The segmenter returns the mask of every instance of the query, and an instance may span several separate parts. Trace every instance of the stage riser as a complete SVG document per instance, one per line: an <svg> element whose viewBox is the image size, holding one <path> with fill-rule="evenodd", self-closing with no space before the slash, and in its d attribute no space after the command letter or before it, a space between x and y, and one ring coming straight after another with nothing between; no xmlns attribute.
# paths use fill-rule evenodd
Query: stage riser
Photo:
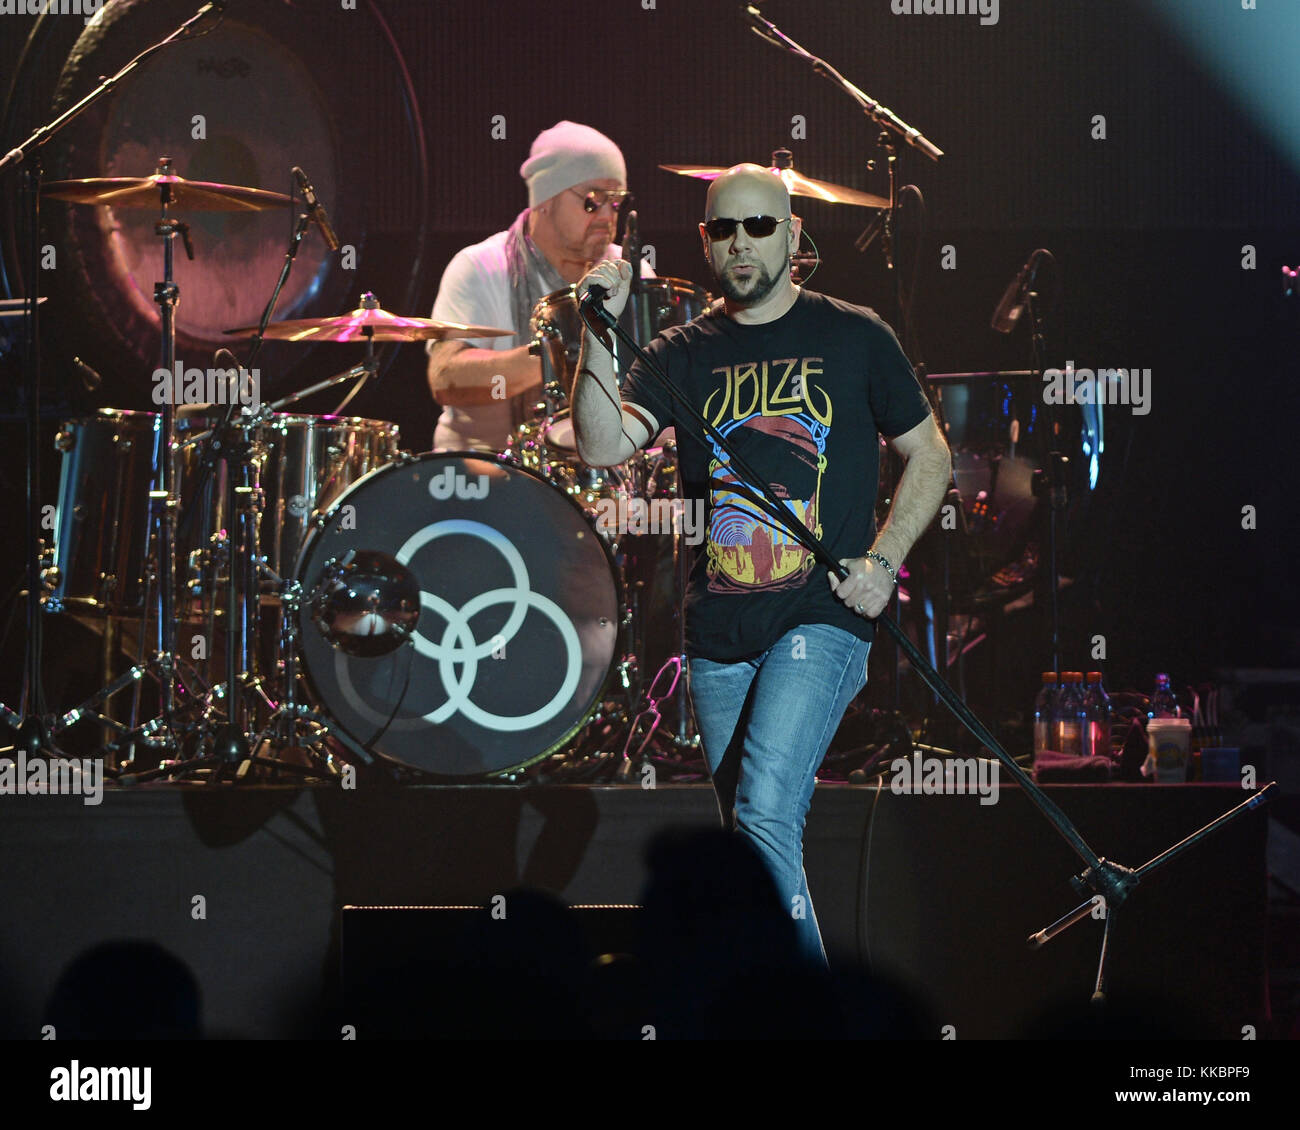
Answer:
<svg viewBox="0 0 1300 1130"><path fill-rule="evenodd" d="M106 794L102 806L85 807L78 798L5 797L0 832L0 998L9 1002L4 1036L38 1039L45 1002L64 964L98 940L127 937L154 939L188 963L202 987L206 1028L211 1034L266 1038L308 1035L336 1016L341 907L481 904L519 885L544 886L571 903L636 903L642 893L646 845L668 826L712 826L718 816L707 787L468 787L349 793L320 790L163 788ZM940 1025L953 1025L959 1039L1014 1036L1054 1000L1087 1000L1102 923L1082 923L1038 953L1027 950L1025 938L1080 902L1066 881L1082 867L1018 790L1003 787L997 805L981 806L977 796L901 796L864 787L824 787L815 796L805 839L809 881L827 945L839 962L865 955L915 992ZM1261 1025L1265 985L1265 820L1253 813L1156 875L1133 895L1117 931L1113 992L1158 997L1219 1036L1240 1038L1243 1025ZM1242 799L1232 787L1059 786L1048 789L1102 856L1137 866ZM203 896L205 918L195 918L195 896Z"/></svg>

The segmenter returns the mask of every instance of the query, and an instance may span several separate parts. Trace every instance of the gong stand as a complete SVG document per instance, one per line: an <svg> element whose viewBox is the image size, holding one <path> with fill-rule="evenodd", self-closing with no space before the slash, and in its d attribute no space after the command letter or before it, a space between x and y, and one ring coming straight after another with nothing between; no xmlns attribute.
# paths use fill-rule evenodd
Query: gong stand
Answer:
<svg viewBox="0 0 1300 1130"><path fill-rule="evenodd" d="M1231 821L1269 800L1277 785L1271 781L1258 792L1135 870L1097 856L1070 820L1018 764L933 667L894 620L884 615L878 618L925 681L983 746L993 752L1013 779L1087 867L1069 881L1077 893L1086 896L1085 902L1046 928L1028 937L1031 947L1039 947L1075 923L1091 917L1100 905L1104 908L1105 922L1092 998L1099 1005L1106 1000L1107 966L1113 952L1112 934L1116 912L1141 879ZM841 580L847 579L850 571L780 502L763 477L757 474L711 423L684 396L660 366L621 327L601 301L590 294L583 299L580 308L593 336L602 337L594 323L607 327L641 363L675 405L679 420L691 420L699 436L707 439L748 482L728 483L728 488L750 499L769 517L812 553L816 560Z"/></svg>

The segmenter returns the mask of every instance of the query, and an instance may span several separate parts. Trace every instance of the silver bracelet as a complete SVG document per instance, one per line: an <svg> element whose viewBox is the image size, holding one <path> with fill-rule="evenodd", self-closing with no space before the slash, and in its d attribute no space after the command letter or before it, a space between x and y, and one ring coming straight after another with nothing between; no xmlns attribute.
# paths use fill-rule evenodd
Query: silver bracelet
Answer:
<svg viewBox="0 0 1300 1130"><path fill-rule="evenodd" d="M891 563L881 554L873 549L864 554L864 558L875 561L883 567L890 576L894 584L897 586L898 580L897 572Z"/></svg>

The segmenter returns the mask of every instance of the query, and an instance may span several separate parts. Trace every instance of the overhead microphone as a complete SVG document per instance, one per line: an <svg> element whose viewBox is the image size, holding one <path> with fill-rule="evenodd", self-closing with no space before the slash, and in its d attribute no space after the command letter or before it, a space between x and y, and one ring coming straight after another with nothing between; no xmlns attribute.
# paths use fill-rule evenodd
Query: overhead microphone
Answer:
<svg viewBox="0 0 1300 1130"><path fill-rule="evenodd" d="M227 395L229 404L237 403L243 371L243 365L228 347L217 348L213 356L213 365L215 370L229 372Z"/></svg>
<svg viewBox="0 0 1300 1130"><path fill-rule="evenodd" d="M993 314L991 321L991 328L998 332L1006 334L1013 332L1023 312L1028 296L1034 284L1040 259L1048 253L1043 249L1036 249L1030 256L1018 274L1009 284L1003 294Z"/></svg>
<svg viewBox="0 0 1300 1130"><path fill-rule="evenodd" d="M74 369L80 378L86 391L92 392L98 389L102 383L101 375L92 367L86 363L78 356L74 356L72 363Z"/></svg>
<svg viewBox="0 0 1300 1130"><path fill-rule="evenodd" d="M339 251L341 244L331 225L325 209L318 198L304 171L300 167L294 166L291 171L296 180L312 218L317 225L328 247L333 251Z"/></svg>
<svg viewBox="0 0 1300 1130"><path fill-rule="evenodd" d="M634 279L638 273L639 262L641 255L641 242L639 232L638 216L636 210L631 210L627 213L622 244L622 258L632 264Z"/></svg>

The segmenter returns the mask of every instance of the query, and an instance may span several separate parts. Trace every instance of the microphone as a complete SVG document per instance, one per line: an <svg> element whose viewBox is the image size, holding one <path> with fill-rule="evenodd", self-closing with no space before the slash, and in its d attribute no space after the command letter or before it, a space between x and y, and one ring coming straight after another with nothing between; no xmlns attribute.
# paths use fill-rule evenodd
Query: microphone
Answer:
<svg viewBox="0 0 1300 1130"><path fill-rule="evenodd" d="M324 239L331 251L339 251L341 244L331 225L325 209L318 199L312 186L301 168L295 166L291 171L297 182L311 216L316 223Z"/></svg>
<svg viewBox="0 0 1300 1130"><path fill-rule="evenodd" d="M99 373L92 367L81 360L79 356L74 356L72 363L74 369L79 376L86 391L94 391L102 385L102 379Z"/></svg>
<svg viewBox="0 0 1300 1130"><path fill-rule="evenodd" d="M579 304L579 312L586 327L610 352L614 352L607 325L600 318L596 312L597 307L601 307L609 289L601 284L591 283L586 294Z"/></svg>
<svg viewBox="0 0 1300 1130"><path fill-rule="evenodd" d="M642 242L639 232L638 216L636 210L630 210L627 215L622 246L622 258L631 265L631 276L630 294L634 299L641 291L641 273Z"/></svg>
<svg viewBox="0 0 1300 1130"><path fill-rule="evenodd" d="M633 265L633 277L636 278L639 273L639 262L641 255L641 242L639 234L638 216L636 210L631 210L627 214L622 245L622 258Z"/></svg>
<svg viewBox="0 0 1300 1130"><path fill-rule="evenodd" d="M1023 312L1027 298L1036 277L1039 261L1046 252L1042 249L1038 249L1033 252L1016 277L1005 290L993 314L991 321L991 328L1006 335L1014 330Z"/></svg>
<svg viewBox="0 0 1300 1130"><path fill-rule="evenodd" d="M238 403L243 366L236 356L227 348L222 347L216 350L213 356L213 363L215 371L228 373L227 384L227 403L231 405Z"/></svg>

